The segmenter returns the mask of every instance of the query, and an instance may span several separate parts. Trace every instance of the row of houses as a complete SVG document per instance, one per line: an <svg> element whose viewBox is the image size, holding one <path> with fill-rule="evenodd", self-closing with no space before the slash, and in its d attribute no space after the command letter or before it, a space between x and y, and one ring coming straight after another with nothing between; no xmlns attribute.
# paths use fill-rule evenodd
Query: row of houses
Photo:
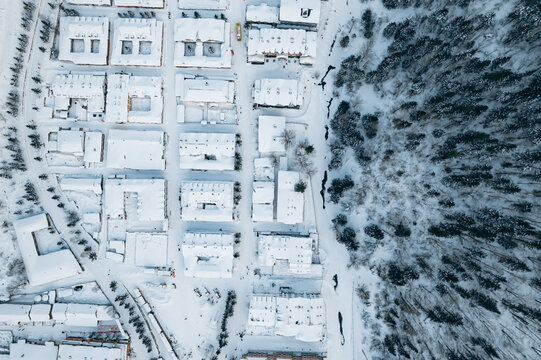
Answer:
<svg viewBox="0 0 541 360"><path fill-rule="evenodd" d="M164 0L67 0L68 4L79 5L112 6L123 7L159 8L164 8ZM172 0L178 2L178 8L190 10L196 9L207 10L224 10L228 8L229 4L229 0Z"/></svg>

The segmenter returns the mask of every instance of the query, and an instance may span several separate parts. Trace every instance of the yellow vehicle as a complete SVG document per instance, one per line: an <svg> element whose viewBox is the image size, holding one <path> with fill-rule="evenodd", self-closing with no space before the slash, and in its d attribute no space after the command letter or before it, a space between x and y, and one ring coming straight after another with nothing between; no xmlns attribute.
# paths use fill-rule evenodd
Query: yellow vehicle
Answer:
<svg viewBox="0 0 541 360"><path fill-rule="evenodd" d="M241 41L242 40L241 25L240 23L236 23L236 33L237 41Z"/></svg>

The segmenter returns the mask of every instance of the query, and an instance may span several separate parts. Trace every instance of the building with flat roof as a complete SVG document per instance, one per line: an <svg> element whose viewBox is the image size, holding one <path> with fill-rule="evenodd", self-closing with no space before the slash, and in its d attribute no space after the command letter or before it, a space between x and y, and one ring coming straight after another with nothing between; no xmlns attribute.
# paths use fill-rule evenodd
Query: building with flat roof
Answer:
<svg viewBox="0 0 541 360"><path fill-rule="evenodd" d="M321 0L280 0L280 21L284 23L288 23L311 26L317 26L320 18Z"/></svg>
<svg viewBox="0 0 541 360"><path fill-rule="evenodd" d="M165 170L164 147L164 133L161 131L148 131L126 130L111 129L108 134L107 143L106 165L108 168L125 169L152 170Z"/></svg>
<svg viewBox="0 0 541 360"><path fill-rule="evenodd" d="M235 93L234 80L212 79L200 76L193 76L181 74L176 74L176 87L175 89L176 95L180 101L185 102L214 103L233 103Z"/></svg>
<svg viewBox="0 0 541 360"><path fill-rule="evenodd" d="M105 117L105 122L118 123L139 123L158 124L162 123L163 101L162 90L162 78L158 76L154 77L150 76L136 76L125 74L110 74L107 78L107 101Z"/></svg>
<svg viewBox="0 0 541 360"><path fill-rule="evenodd" d="M197 10L201 9L202 10L226 10L229 5L229 0L178 0L178 6L180 9Z"/></svg>
<svg viewBox="0 0 541 360"><path fill-rule="evenodd" d="M77 5L86 5L105 6L110 6L112 0L67 0L67 3Z"/></svg>
<svg viewBox="0 0 541 360"><path fill-rule="evenodd" d="M135 253L134 259L135 261L135 266L146 267L164 267L167 265L168 255L168 235L164 233L156 233L148 232L146 233L128 233L126 239L127 247L130 248L130 242L133 242L133 246Z"/></svg>
<svg viewBox="0 0 541 360"><path fill-rule="evenodd" d="M180 18L175 20L175 51L174 60L175 66L180 67L215 68L230 68L232 55L231 50L230 24L224 20L211 18Z"/></svg>
<svg viewBox="0 0 541 360"><path fill-rule="evenodd" d="M105 108L105 75L71 74L59 74L53 77L52 83L47 88L47 92L44 99L44 106L50 111L47 115L48 119L63 119L71 121L102 121Z"/></svg>
<svg viewBox="0 0 541 360"><path fill-rule="evenodd" d="M252 217L253 221L260 222L272 222L274 219L274 199L275 185L274 181L253 181L252 206Z"/></svg>
<svg viewBox="0 0 541 360"><path fill-rule="evenodd" d="M258 150L262 153L272 153L274 152L281 153L285 152L285 145L283 141L284 139L283 135L285 130L286 120L284 116L274 116L260 115L258 119Z"/></svg>
<svg viewBox="0 0 541 360"><path fill-rule="evenodd" d="M281 234L259 234L258 241L258 260L261 265L272 268L277 267L284 268L279 272L286 272L292 275L305 275L310 274L312 262L312 245L313 239L308 236L297 236Z"/></svg>
<svg viewBox="0 0 541 360"><path fill-rule="evenodd" d="M298 29L260 28L262 29L253 28L248 30L247 51L248 62L255 63L264 63L266 57L275 57L279 59L299 58L299 63L305 65L313 65L316 57L317 32Z"/></svg>
<svg viewBox="0 0 541 360"><path fill-rule="evenodd" d="M256 105L270 107L286 107L297 108L303 104L303 95L302 90L297 79L264 78L255 81L253 89L253 100Z"/></svg>
<svg viewBox="0 0 541 360"><path fill-rule="evenodd" d="M58 345L53 342L45 342L45 344L38 344L30 343L23 339L17 341L19 342L10 344L10 349L9 360L100 360L127 360L127 349L126 345L121 344L113 346L90 346L86 344L62 344Z"/></svg>
<svg viewBox="0 0 541 360"><path fill-rule="evenodd" d="M88 167L95 166L102 163L103 153L103 134L99 131L89 131L85 129L66 129L58 128L46 129L47 135L45 146L47 162L49 166Z"/></svg>
<svg viewBox="0 0 541 360"><path fill-rule="evenodd" d="M210 170L234 170L235 156L235 149L236 143L235 134L227 133L181 133L179 141L180 153L180 169Z"/></svg>
<svg viewBox="0 0 541 360"><path fill-rule="evenodd" d="M181 183L181 214L182 220L189 221L230 221L234 220L233 209L233 182L193 181L186 181Z"/></svg>
<svg viewBox="0 0 541 360"><path fill-rule="evenodd" d="M111 65L152 66L161 66L162 52L163 22L155 19L131 18L122 18L115 20L114 25L111 59Z"/></svg>
<svg viewBox="0 0 541 360"><path fill-rule="evenodd" d="M246 10L246 21L249 22L254 23L279 24L279 7L274 6L270 6L265 3L255 5L247 5Z"/></svg>
<svg viewBox="0 0 541 360"><path fill-rule="evenodd" d="M59 29L59 48L58 59L64 61L69 61L81 65L107 65L108 50L109 42L109 21L107 17L83 17L65 16L60 18Z"/></svg>
<svg viewBox="0 0 541 360"><path fill-rule="evenodd" d="M115 5L119 7L133 7L154 8L163 8L164 6L164 0L114 0Z"/></svg>
<svg viewBox="0 0 541 360"><path fill-rule="evenodd" d="M300 173L295 171L279 171L278 174L277 207L277 221L286 224L295 224L302 223L304 218L304 194L300 192L295 192L295 186L300 180Z"/></svg>
<svg viewBox="0 0 541 360"><path fill-rule="evenodd" d="M65 249L45 254L40 254L37 248L36 239L36 233L42 230L48 231L49 226L49 222L45 213L39 214L16 220L13 223L19 248L25 267L28 280L31 286L41 285L77 275L82 271L75 257L70 250Z"/></svg>
<svg viewBox="0 0 541 360"><path fill-rule="evenodd" d="M323 360L326 358L318 354L302 353L295 353L273 352L260 352L252 351L243 355L241 359L244 360Z"/></svg>
<svg viewBox="0 0 541 360"><path fill-rule="evenodd" d="M207 278L231 278L233 265L233 234L215 233L193 233L189 232L184 234L181 247L184 260L184 275L188 277Z"/></svg>
<svg viewBox="0 0 541 360"><path fill-rule="evenodd" d="M268 295L258 295L254 294L251 298L249 308L248 318L246 331L248 335L261 336L282 336L295 338L297 340L307 342L315 342L322 341L325 336L325 307L323 299L319 296L309 295L290 295L286 296Z"/></svg>

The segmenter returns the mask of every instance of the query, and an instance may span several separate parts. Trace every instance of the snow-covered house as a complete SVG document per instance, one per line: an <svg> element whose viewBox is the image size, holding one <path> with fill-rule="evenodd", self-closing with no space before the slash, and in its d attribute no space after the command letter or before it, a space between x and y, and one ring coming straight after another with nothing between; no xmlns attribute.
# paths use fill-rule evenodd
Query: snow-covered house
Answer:
<svg viewBox="0 0 541 360"><path fill-rule="evenodd" d="M320 18L321 0L280 0L280 21L284 23L288 23L312 26L317 26Z"/></svg>
<svg viewBox="0 0 541 360"><path fill-rule="evenodd" d="M231 48L230 23L220 19L208 18L180 18L175 21L175 51L174 60L175 66L180 67L215 68L230 68L232 55Z"/></svg>
<svg viewBox="0 0 541 360"><path fill-rule="evenodd" d="M71 16L60 18L59 31L59 47L58 60L67 61L82 65L106 65L107 61L109 40L109 21L107 17L76 17Z"/></svg>
<svg viewBox="0 0 541 360"><path fill-rule="evenodd" d="M255 63L264 63L266 57L275 57L279 59L287 59L291 57L298 57L300 64L307 65L313 65L316 57L317 32L298 29L258 28L253 28L248 31L247 52L248 62Z"/></svg>
<svg viewBox="0 0 541 360"><path fill-rule="evenodd" d="M119 7L133 7L154 8L163 8L164 4L164 0L114 0L115 5Z"/></svg>
<svg viewBox="0 0 541 360"><path fill-rule="evenodd" d="M107 76L107 98L105 118L105 122L118 123L144 123L157 124L162 123L163 100L162 91L162 77L140 76L133 76L126 74L112 74Z"/></svg>
<svg viewBox="0 0 541 360"><path fill-rule="evenodd" d="M260 106L275 107L289 107L296 108L302 105L303 99L302 87L299 85L299 81L295 79L265 78L254 81L253 96L254 103Z"/></svg>
<svg viewBox="0 0 541 360"><path fill-rule="evenodd" d="M58 360L86 359L91 360L126 360L126 353L123 349L119 347L87 346L67 344L60 344L58 350Z"/></svg>
<svg viewBox="0 0 541 360"><path fill-rule="evenodd" d="M30 322L30 317L31 305L21 304L2 303L0 306L0 323L10 326L13 326Z"/></svg>
<svg viewBox="0 0 541 360"><path fill-rule="evenodd" d="M184 275L188 277L207 278L232 278L233 256L233 235L221 233L190 233L184 234L181 247L184 260Z"/></svg>
<svg viewBox="0 0 541 360"><path fill-rule="evenodd" d="M47 93L44 98L44 109L48 110L47 118L51 119L65 119L71 121L102 121L105 108L105 75L71 74L59 74L54 77L51 84L47 88Z"/></svg>
<svg viewBox="0 0 541 360"><path fill-rule="evenodd" d="M88 167L91 167L102 163L103 145L103 134L98 131L90 131L83 129L69 129L55 128L47 131L47 140L45 146L47 162L49 166Z"/></svg>
<svg viewBox="0 0 541 360"><path fill-rule="evenodd" d="M258 258L261 265L267 267L276 268L276 273L282 274L284 273L292 275L306 275L310 273L312 262L312 245L313 239L308 236L299 236L275 234L260 234L258 238Z"/></svg>
<svg viewBox="0 0 541 360"><path fill-rule="evenodd" d="M277 221L286 224L295 224L302 223L304 218L304 197L303 193L295 191L295 186L300 180L300 173L295 171L279 171L278 174L277 207Z"/></svg>
<svg viewBox="0 0 541 360"><path fill-rule="evenodd" d="M112 0L67 0L67 3L75 5L86 5L105 6L110 6Z"/></svg>
<svg viewBox="0 0 541 360"><path fill-rule="evenodd" d="M235 95L234 81L230 80L216 79L211 79L199 76L195 77L181 74L177 74L175 92L179 100L183 102L219 103L234 103L234 93Z"/></svg>
<svg viewBox="0 0 541 360"><path fill-rule="evenodd" d="M123 169L154 170L165 170L164 147L164 133L161 131L147 131L125 130L111 129L108 134L107 143L106 165L110 168Z"/></svg>
<svg viewBox="0 0 541 360"><path fill-rule="evenodd" d="M279 7L274 6L270 6L265 3L255 5L247 5L246 10L246 21L252 23L279 24Z"/></svg>
<svg viewBox="0 0 541 360"><path fill-rule="evenodd" d="M235 134L227 133L191 133L181 133L179 142L180 152L180 169L210 170L234 170L235 144Z"/></svg>
<svg viewBox="0 0 541 360"><path fill-rule="evenodd" d="M79 360L83 359L94 360L127 360L127 355L126 346L121 344L114 347L96 346L90 346L86 344L63 344L57 345L53 342L45 342L45 344L36 344L30 343L23 339L17 341L19 342L10 344L10 349L9 360Z"/></svg>
<svg viewBox="0 0 541 360"><path fill-rule="evenodd" d="M187 181L181 183L181 214L182 220L189 221L230 221L234 220L233 209L233 183L228 182L192 181Z"/></svg>
<svg viewBox="0 0 541 360"><path fill-rule="evenodd" d="M274 199L275 183L272 181L253 181L252 206L252 217L253 221L260 222L272 222L274 218Z"/></svg>
<svg viewBox="0 0 541 360"><path fill-rule="evenodd" d="M274 181L275 177L274 170L275 166L274 162L276 161L272 158L268 157L264 158L254 158L254 181Z"/></svg>
<svg viewBox="0 0 541 360"><path fill-rule="evenodd" d="M286 121L284 116L274 116L260 115L258 119L258 149L260 153L275 153L273 152L281 153L285 152L285 146L283 141L283 137Z"/></svg>
<svg viewBox="0 0 541 360"><path fill-rule="evenodd" d="M325 360L325 357L317 354L311 353L297 353L299 352L291 353L286 353L282 351L276 352L248 352L242 356L241 360L278 360L276 359L285 360Z"/></svg>
<svg viewBox="0 0 541 360"><path fill-rule="evenodd" d="M323 299L320 296L308 295L303 296L299 295L290 296L262 295L253 294L250 301L247 325L247 333L251 335L282 336L295 338L297 340L307 342L313 342L322 341L325 336L325 308Z"/></svg>
<svg viewBox="0 0 541 360"><path fill-rule="evenodd" d="M152 66L160 66L162 57L163 22L155 19L127 18L121 18L114 21L111 61L112 65Z"/></svg>
<svg viewBox="0 0 541 360"><path fill-rule="evenodd" d="M39 254L36 244L36 232L49 228L49 223L46 214L43 213L16 220L13 223L19 248L25 267L28 280L31 286L41 285L77 275L81 270L80 266L71 251L66 249L46 254Z"/></svg>
<svg viewBox="0 0 541 360"><path fill-rule="evenodd" d="M28 343L24 339L20 339L18 342L10 344L10 352L9 359L12 360L58 360L58 349L54 342L47 342L43 345L34 344Z"/></svg>
<svg viewBox="0 0 541 360"><path fill-rule="evenodd" d="M226 10L229 5L229 0L178 0L178 6L180 9L197 10L201 9L202 10Z"/></svg>

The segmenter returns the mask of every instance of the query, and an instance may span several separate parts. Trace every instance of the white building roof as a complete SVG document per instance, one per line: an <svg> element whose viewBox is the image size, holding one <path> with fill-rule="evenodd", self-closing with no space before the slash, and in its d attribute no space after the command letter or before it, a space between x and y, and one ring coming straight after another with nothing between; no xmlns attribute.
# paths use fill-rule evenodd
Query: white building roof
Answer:
<svg viewBox="0 0 541 360"><path fill-rule="evenodd" d="M49 225L45 213L40 214L17 220L13 223L19 247L25 266L28 279L31 286L40 285L77 275L81 270L77 261L71 251L66 249L42 255L38 253L33 233L39 230L46 229Z"/></svg>
<svg viewBox="0 0 541 360"><path fill-rule="evenodd" d="M233 256L233 235L220 233L186 233L182 242L182 252L184 259L184 276L206 278L232 278Z"/></svg>
<svg viewBox="0 0 541 360"><path fill-rule="evenodd" d="M268 116L260 115L258 119L258 148L260 153L281 152L285 152L285 146L283 142L283 135L286 122L285 117L281 116Z"/></svg>
<svg viewBox="0 0 541 360"><path fill-rule="evenodd" d="M268 295L252 295L250 303L247 326L247 331L253 335L275 335L293 337L298 340L308 342L312 342L321 341L325 335L325 309L322 297L305 296L307 297L299 296L292 297Z"/></svg>
<svg viewBox="0 0 541 360"><path fill-rule="evenodd" d="M182 220L189 221L233 221L233 184L230 182L213 182L203 181L197 182L182 182L181 187L181 211Z"/></svg>
<svg viewBox="0 0 541 360"><path fill-rule="evenodd" d="M108 168L127 169L152 170L165 170L164 147L164 133L160 131L149 131L121 130L113 129L109 131L107 142L107 152L106 163Z"/></svg>
<svg viewBox="0 0 541 360"><path fill-rule="evenodd" d="M152 66L161 66L162 48L163 22L155 19L129 18L121 18L114 21L114 27L111 60L112 65Z"/></svg>
<svg viewBox="0 0 541 360"><path fill-rule="evenodd" d="M321 0L281 0L280 9L280 21L294 23L316 26L318 25L320 16Z"/></svg>
<svg viewBox="0 0 541 360"><path fill-rule="evenodd" d="M246 22L278 24L279 20L279 8L274 6L270 6L265 3L258 5L247 5L246 10Z"/></svg>
<svg viewBox="0 0 541 360"><path fill-rule="evenodd" d="M105 122L120 123L145 123L158 124L162 123L163 100L162 91L162 77L140 76L132 76L125 74L109 74L108 79L107 104L105 118Z"/></svg>
<svg viewBox="0 0 541 360"><path fill-rule="evenodd" d="M76 17L71 16L60 18L59 33L59 52L58 59L64 61L70 61L76 64L93 65L106 65L107 61L109 38L109 21L107 17Z"/></svg>
<svg viewBox="0 0 541 360"><path fill-rule="evenodd" d="M62 323L66 321L67 319L66 313L68 305L69 304L61 303L54 303L52 306L52 312L51 310L52 319L58 322Z"/></svg>
<svg viewBox="0 0 541 360"><path fill-rule="evenodd" d="M175 21L175 51L174 60L175 66L182 67L215 68L231 68L231 48L230 23L220 19L206 18L180 18Z"/></svg>
<svg viewBox="0 0 541 360"><path fill-rule="evenodd" d="M252 204L252 217L253 221L263 221L272 222L274 215L274 190L275 186L274 182L266 181L254 181L253 185Z"/></svg>
<svg viewBox="0 0 541 360"><path fill-rule="evenodd" d="M97 327L99 321L109 321L114 320L113 316L114 312L112 306L108 306L85 304L69 303L66 309L66 320L65 324L68 326L89 327Z"/></svg>
<svg viewBox="0 0 541 360"><path fill-rule="evenodd" d="M289 270L293 274L309 274L312 261L312 238L307 237L280 235L260 235L258 245L259 262L265 266L274 266L277 261L287 261Z"/></svg>
<svg viewBox="0 0 541 360"><path fill-rule="evenodd" d="M192 78L186 77L182 74L177 74L176 79L176 95L180 101L190 102L219 103L234 103L234 81L228 80L211 79L200 77Z"/></svg>
<svg viewBox="0 0 541 360"><path fill-rule="evenodd" d="M273 181L275 176L274 175L274 167L273 158L269 157L263 158L254 158L254 181Z"/></svg>
<svg viewBox="0 0 541 360"><path fill-rule="evenodd" d="M254 84L253 95L254 103L264 106L283 107L297 107L303 104L303 97L302 90L297 79L290 79L265 78L264 79L256 80Z"/></svg>
<svg viewBox="0 0 541 360"><path fill-rule="evenodd" d="M10 360L57 360L58 349L56 345L52 342L48 342L43 345L31 344L26 342L26 340L20 340L16 343L10 343Z"/></svg>
<svg viewBox="0 0 541 360"><path fill-rule="evenodd" d="M101 120L101 116L95 117L103 113L105 106L105 75L69 74L59 74L54 77L50 88L51 94L54 100L54 117L67 118L72 118L75 120L83 120L87 121L96 120Z"/></svg>
<svg viewBox="0 0 541 360"><path fill-rule="evenodd" d="M156 8L163 8L164 4L164 0L115 0L115 5L121 7L135 7Z"/></svg>
<svg viewBox="0 0 541 360"><path fill-rule="evenodd" d="M98 195L102 193L101 176L87 177L75 177L65 176L60 178L58 182L62 191L73 191L82 192L87 191L92 192Z"/></svg>
<svg viewBox="0 0 541 360"><path fill-rule="evenodd" d="M85 163L99 163L102 161L103 143L103 134L98 131L86 131L84 141L84 155L83 159Z"/></svg>
<svg viewBox="0 0 541 360"><path fill-rule="evenodd" d="M70 0L66 1L70 4L79 5L89 5L106 6L110 6L111 4L111 0Z"/></svg>
<svg viewBox="0 0 541 360"><path fill-rule="evenodd" d="M105 179L105 215L111 219L119 218L123 219L125 215L124 193L136 193L137 199L137 210L138 220L143 221L161 221L165 219L165 179Z"/></svg>
<svg viewBox="0 0 541 360"><path fill-rule="evenodd" d="M266 28L259 29L253 28L248 31L247 54L249 62L264 63L265 56L288 57L300 57L300 64L311 65L314 63L316 55L317 36L317 32L298 29L288 29Z"/></svg>
<svg viewBox="0 0 541 360"><path fill-rule="evenodd" d="M50 321L51 319L51 309L52 305L50 304L35 304L31 306L30 317L31 321L36 322L43 322Z"/></svg>
<svg viewBox="0 0 541 360"><path fill-rule="evenodd" d="M4 323L10 325L15 325L19 323L25 323L30 321L29 313L31 309L31 305L12 304L6 303L2 303L0 306L0 323Z"/></svg>
<svg viewBox="0 0 541 360"><path fill-rule="evenodd" d="M214 10L224 10L228 8L229 4L229 0L178 0L178 7L182 9L193 9Z"/></svg>
<svg viewBox="0 0 541 360"><path fill-rule="evenodd" d="M163 267L167 265L167 256L168 238L167 234L159 233L137 233L133 235L135 242L135 265L145 267ZM131 240L131 234L128 234L127 242Z"/></svg>
<svg viewBox="0 0 541 360"><path fill-rule="evenodd" d="M300 180L300 173L295 171L278 171L278 182L277 215L277 221L286 224L293 224L302 223L304 216L304 197L303 193L294 191L294 187Z"/></svg>
<svg viewBox="0 0 541 360"><path fill-rule="evenodd" d="M78 155L83 155L84 151L84 132L80 130L59 130L57 134L57 151L64 153L72 153Z"/></svg>
<svg viewBox="0 0 541 360"><path fill-rule="evenodd" d="M58 356L58 360L73 360L77 359L92 360L121 360L125 358L122 354L122 349L118 348L111 348L90 346L74 345L61 344L59 347Z"/></svg>
<svg viewBox="0 0 541 360"><path fill-rule="evenodd" d="M211 170L234 170L235 142L235 134L223 133L181 133L179 142L180 150L180 169Z"/></svg>

